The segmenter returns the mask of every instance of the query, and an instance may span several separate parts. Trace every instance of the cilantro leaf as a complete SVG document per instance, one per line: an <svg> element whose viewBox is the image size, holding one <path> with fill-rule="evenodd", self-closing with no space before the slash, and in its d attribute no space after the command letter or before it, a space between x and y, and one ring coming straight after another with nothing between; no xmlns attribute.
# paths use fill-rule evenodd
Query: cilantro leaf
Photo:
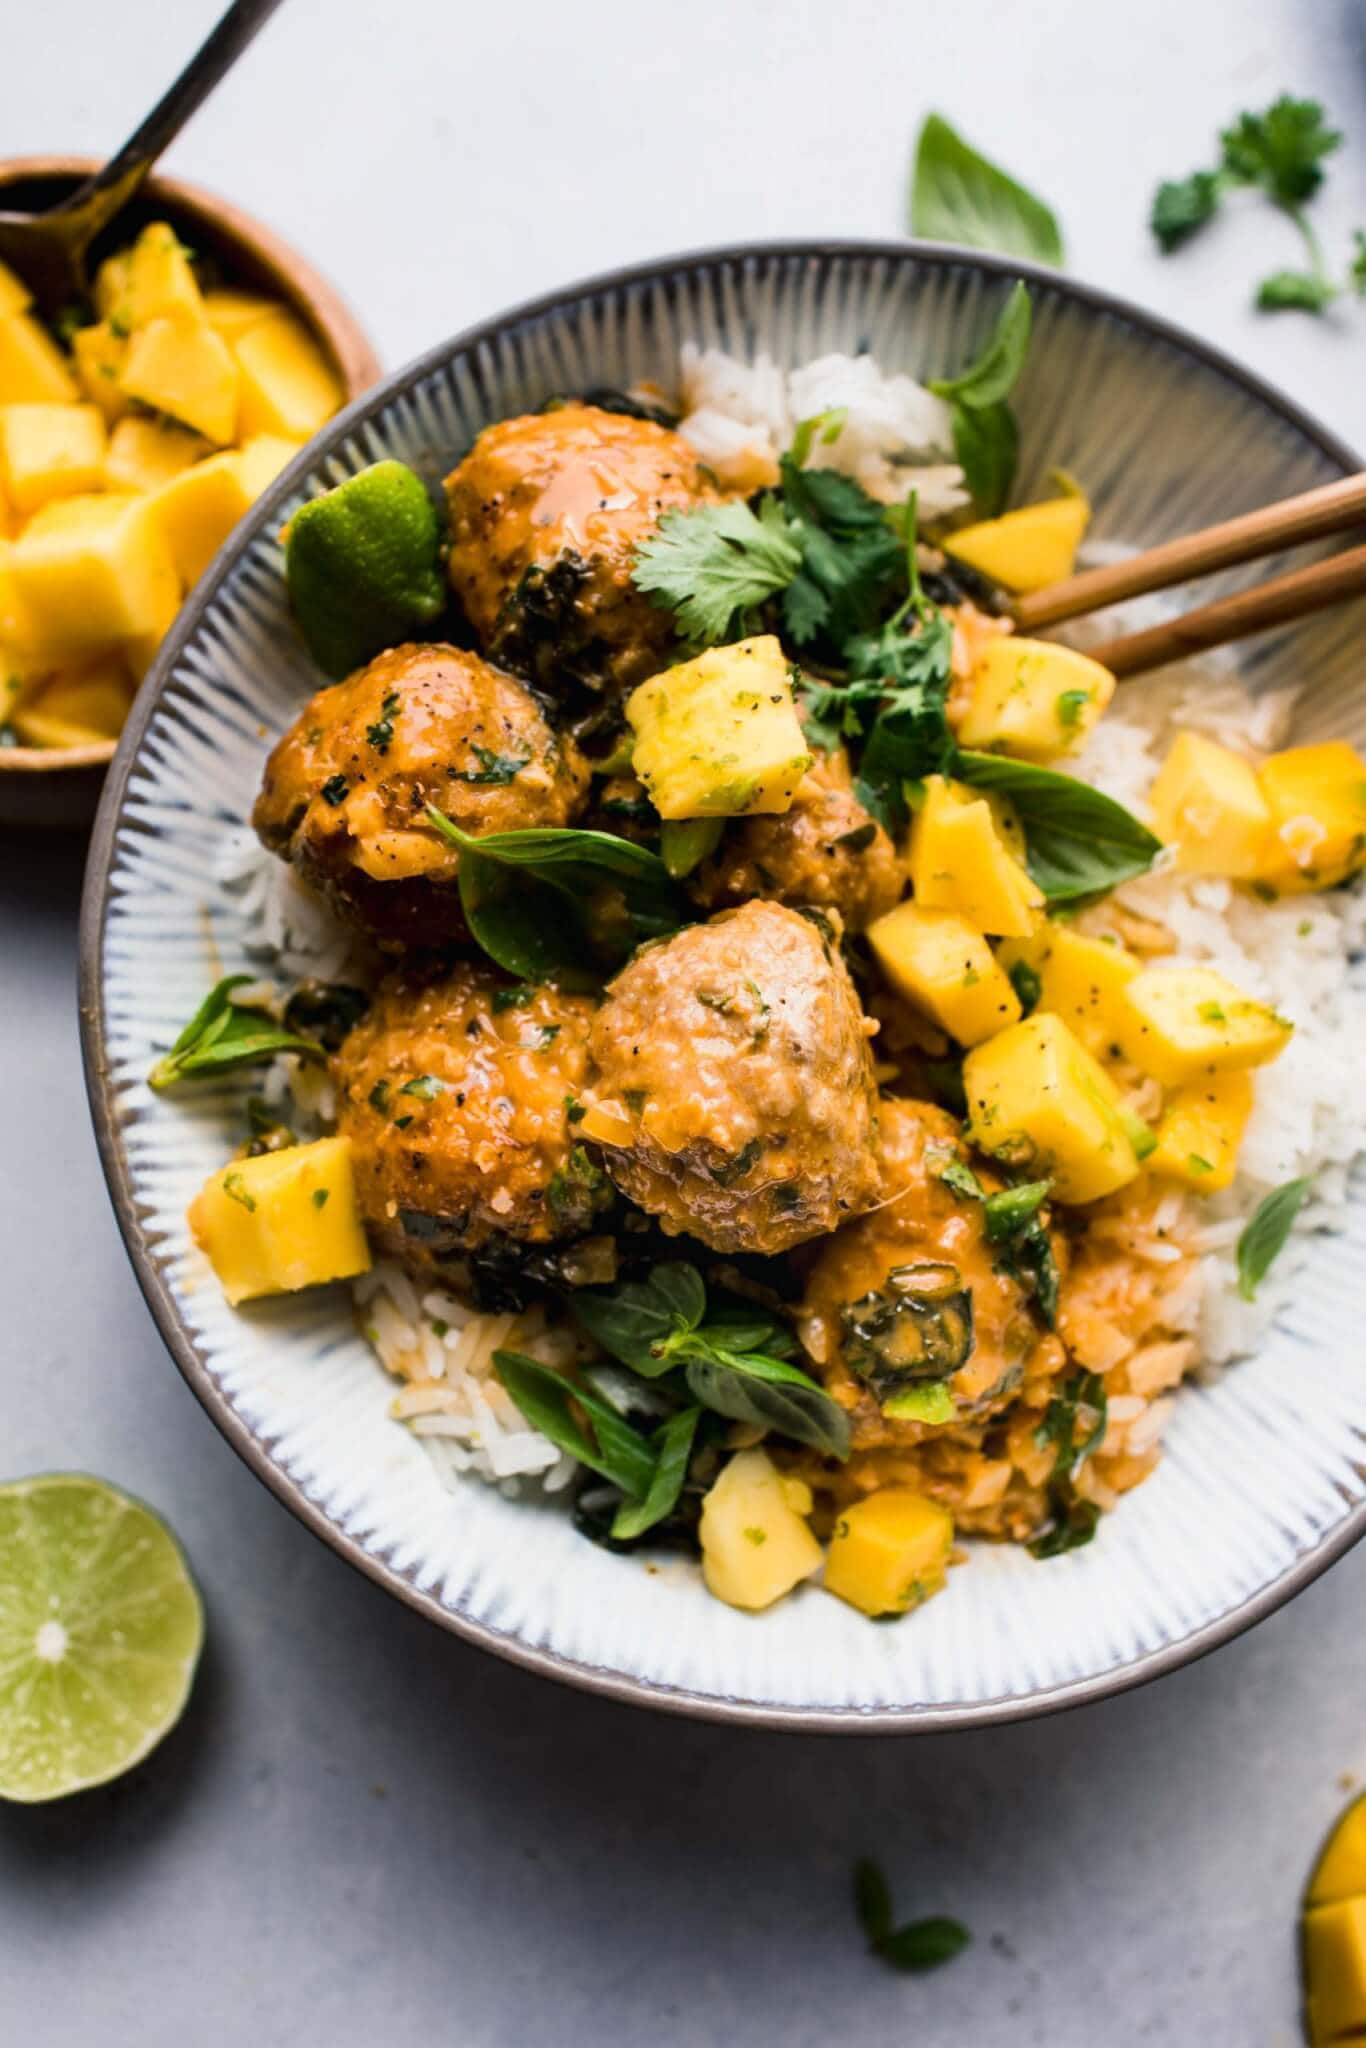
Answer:
<svg viewBox="0 0 1366 2048"><path fill-rule="evenodd" d="M1267 276L1258 286L1255 303L1259 310L1299 310L1319 314L1339 295L1337 287L1327 278L1307 271L1282 270Z"/></svg>
<svg viewBox="0 0 1366 2048"><path fill-rule="evenodd" d="M781 493L788 528L800 551L800 566L783 598L784 623L792 640L801 646L821 636L838 647L869 627L894 587L903 565L903 546L888 519L887 510L853 479L833 469L802 469L790 453L781 459Z"/></svg>
<svg viewBox="0 0 1366 2048"><path fill-rule="evenodd" d="M1285 93L1262 114L1242 113L1232 127L1223 131L1220 138L1225 169L1242 182L1260 185L1277 204L1291 210L1314 195L1323 180L1321 160L1341 146L1342 134L1326 127L1322 105L1315 100L1298 100Z"/></svg>
<svg viewBox="0 0 1366 2048"><path fill-rule="evenodd" d="M677 510L664 513L657 534L639 549L632 574L636 586L674 610L681 630L688 638L708 644L722 643L764 601L790 584L803 559L778 499L766 494L757 513L739 500L686 513Z"/></svg>
<svg viewBox="0 0 1366 2048"><path fill-rule="evenodd" d="M1218 172L1197 171L1184 180L1163 182L1157 189L1152 202L1149 225L1163 252L1171 253L1205 225L1217 212L1223 186Z"/></svg>

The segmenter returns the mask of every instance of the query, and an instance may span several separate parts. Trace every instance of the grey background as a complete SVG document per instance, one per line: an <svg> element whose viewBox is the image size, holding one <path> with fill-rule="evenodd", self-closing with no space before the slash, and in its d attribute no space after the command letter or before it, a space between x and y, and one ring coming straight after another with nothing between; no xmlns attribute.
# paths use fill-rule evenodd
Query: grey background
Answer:
<svg viewBox="0 0 1366 2048"><path fill-rule="evenodd" d="M1359 1554L1248 1638L1153 1689L1045 1723L939 1740L857 1742L730 1733L618 1709L514 1673L430 1629L333 1559L236 1462L177 1378L136 1291L104 1197L81 1088L73 998L80 849L0 842L0 1267L7 1281L0 1366L0 1473L88 1467L147 1496L183 1536L207 1597L209 1646L190 1712L162 1750L122 1784L51 1810L0 1809L0 2040L39 2044L386 2044L622 2041L1077 2048L1147 2042L1274 2048L1297 2040L1292 1930L1296 1894L1316 1842L1366 1755ZM910 135L936 104L1059 206L1076 273L1150 303L1246 357L1358 446L1366 444L1365 306L1321 322L1247 310L1252 280L1297 257L1290 230L1260 207L1243 207L1196 252L1162 263L1142 229L1152 183L1203 162L1218 124L1284 87L1320 94L1350 135L1316 214L1335 253L1366 214L1365 25L1350 0L940 0L698 0L665 9L612 0L462 7L429 0L291 0L170 159L273 221L362 305L390 365L477 316L583 272L682 246L761 235L896 232ZM215 0L13 0L0 32L0 150L113 147L217 12ZM863 1954L846 1898L851 1859L872 1850L887 1863L902 1910L955 1912L976 1936L967 1957L930 1980L897 1979Z"/></svg>

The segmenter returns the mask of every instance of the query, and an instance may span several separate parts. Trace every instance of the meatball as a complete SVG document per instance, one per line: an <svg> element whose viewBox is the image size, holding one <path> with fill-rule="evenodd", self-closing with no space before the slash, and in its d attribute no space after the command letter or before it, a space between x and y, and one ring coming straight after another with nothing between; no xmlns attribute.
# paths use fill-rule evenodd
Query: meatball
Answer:
<svg viewBox="0 0 1366 2048"><path fill-rule="evenodd" d="M673 618L632 585L631 571L636 549L654 532L663 511L713 502L719 496L689 445L674 432L651 421L612 414L584 404L566 404L548 412L508 419L486 429L446 481L451 535L449 570L452 584L486 653L547 689L562 692L567 682L593 693L626 689L663 667L674 639Z"/></svg>
<svg viewBox="0 0 1366 2048"><path fill-rule="evenodd" d="M890 838L855 796L848 755L842 749L816 758L786 814L752 816L730 831L715 857L701 868L692 887L694 898L710 909L758 897L837 910L846 928L857 933L895 905L906 891L906 872Z"/></svg>
<svg viewBox="0 0 1366 2048"><path fill-rule="evenodd" d="M946 1111L921 1103L886 1097L881 1106L882 1201L872 1213L848 1224L822 1249L810 1273L799 1322L804 1345L820 1367L831 1396L849 1411L856 1451L914 1442L926 1433L927 1424L885 1417L881 1404L907 1386L950 1378L954 1401L963 1417L976 1420L1005 1406L1018 1394L1026 1375L1056 1373L1062 1351L1057 1339L1042 1332L1020 1282L1002 1269L1001 1253L986 1240L981 1201L957 1192L941 1177L945 1164L964 1163L958 1124ZM1000 1183L981 1172L977 1180L989 1192Z"/></svg>
<svg viewBox="0 0 1366 2048"><path fill-rule="evenodd" d="M459 853L428 825L423 810L431 802L471 834L571 823L585 801L590 770L574 743L553 733L535 699L521 683L468 652L438 644L408 645L384 653L348 679L317 693L270 755L252 819L264 844L287 859L347 917L389 947L437 945L465 935L456 882Z"/></svg>
<svg viewBox="0 0 1366 2048"><path fill-rule="evenodd" d="M875 1200L878 1178L874 1149L876 1101L867 1023L825 917L754 901L640 951L609 987L590 1037L598 1136L619 1117L624 1142L605 1147L607 1169L627 1198L659 1217L666 1232L688 1232L717 1251L774 1254L831 1229Z"/></svg>
<svg viewBox="0 0 1366 2048"><path fill-rule="evenodd" d="M611 1198L611 1188L576 1137L570 1115L584 1086L593 1001L544 988L510 989L482 966L462 962L440 978L422 981L399 972L382 984L369 1011L332 1058L340 1132L351 1138L358 1201L367 1230L377 1243L412 1267L432 1268L507 1240L536 1246L581 1235Z"/></svg>

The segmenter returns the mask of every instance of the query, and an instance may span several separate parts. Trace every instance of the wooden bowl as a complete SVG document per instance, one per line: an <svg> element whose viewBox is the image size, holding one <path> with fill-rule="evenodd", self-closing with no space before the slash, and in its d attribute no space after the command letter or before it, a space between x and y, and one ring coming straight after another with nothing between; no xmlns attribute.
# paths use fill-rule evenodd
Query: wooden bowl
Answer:
<svg viewBox="0 0 1366 2048"><path fill-rule="evenodd" d="M330 359L348 402L377 381L382 366L360 323L333 287L272 231L228 201L197 186L172 178L153 177L94 246L90 268L115 247L125 246L149 220L168 218L195 250L213 258L227 282L275 297L297 314ZM0 826L75 830L90 825L105 773L118 742L112 740L72 749L0 748ZM64 155L0 159L0 207L36 210L54 204L99 167L99 159Z"/></svg>

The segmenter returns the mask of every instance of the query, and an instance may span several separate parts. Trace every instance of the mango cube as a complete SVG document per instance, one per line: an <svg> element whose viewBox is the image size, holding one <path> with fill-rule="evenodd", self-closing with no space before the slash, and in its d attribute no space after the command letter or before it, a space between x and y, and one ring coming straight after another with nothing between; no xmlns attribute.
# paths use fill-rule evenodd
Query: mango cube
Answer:
<svg viewBox="0 0 1366 2048"><path fill-rule="evenodd" d="M1357 872L1366 860L1366 763L1346 742L1329 742L1290 749L1270 756L1259 771L1260 788L1271 812L1273 849L1262 879L1284 894L1335 886Z"/></svg>
<svg viewBox="0 0 1366 2048"><path fill-rule="evenodd" d="M924 908L952 910L981 932L996 936L1026 936L1033 928L1045 900L1042 892L1005 846L988 803L962 786L933 775L927 779L925 797L913 817L909 847L910 874L916 899Z"/></svg>
<svg viewBox="0 0 1366 2048"><path fill-rule="evenodd" d="M86 399L99 407L107 423L112 424L129 411L130 403L118 384L129 347L126 338L115 334L106 321L77 329L71 340L76 378Z"/></svg>
<svg viewBox="0 0 1366 2048"><path fill-rule="evenodd" d="M15 585L13 569L14 543L8 539L0 537L0 683L8 675L29 675L41 667L42 657L34 622Z"/></svg>
<svg viewBox="0 0 1366 2048"><path fill-rule="evenodd" d="M1110 1078L1058 1016L1037 1012L970 1051L963 1064L963 1082L969 1108L973 1142L986 1153L1053 1182L1053 1196L1062 1203L1085 1203L1099 1198L1130 1182L1140 1170L1130 1122Z"/></svg>
<svg viewBox="0 0 1366 2048"><path fill-rule="evenodd" d="M1253 1105L1254 1088L1248 1072L1236 1070L1212 1075L1169 1091L1157 1129L1157 1143L1146 1162L1150 1170L1179 1180L1198 1193L1213 1193L1228 1187L1234 1178L1239 1147Z"/></svg>
<svg viewBox="0 0 1366 2048"><path fill-rule="evenodd" d="M188 587L195 584L251 503L244 484L239 453L227 450L184 470L155 493L152 501L161 529L171 548L179 576Z"/></svg>
<svg viewBox="0 0 1366 2048"><path fill-rule="evenodd" d="M277 311L270 318L248 325L231 344L241 377L241 430L244 437L265 432L305 441L340 408L344 395L335 371L301 322L290 314Z"/></svg>
<svg viewBox="0 0 1366 2048"><path fill-rule="evenodd" d="M279 302L253 293L232 289L215 289L203 294L203 312L210 325L230 344L253 327L280 313Z"/></svg>
<svg viewBox="0 0 1366 2048"><path fill-rule="evenodd" d="M951 1038L972 1047L1020 1019L1021 1007L1014 990L983 936L954 912L924 908L919 902L905 901L872 923L866 936L889 982L906 998L924 1010Z"/></svg>
<svg viewBox="0 0 1366 2048"><path fill-rule="evenodd" d="M1010 511L999 518L966 526L943 541L944 551L1012 592L1030 592L1065 579L1073 573L1076 555L1089 522L1090 508L1085 496L1078 493Z"/></svg>
<svg viewBox="0 0 1366 2048"><path fill-rule="evenodd" d="M1303 1917L1303 1945L1307 2017L1313 2046L1361 2039L1366 2033L1366 1896L1360 1895L1310 1908Z"/></svg>
<svg viewBox="0 0 1366 2048"><path fill-rule="evenodd" d="M44 719L56 719L101 738L116 738L121 731L134 695L126 668L118 653L107 653L73 668L60 671L43 684L15 720L18 729L21 715L37 714Z"/></svg>
<svg viewBox="0 0 1366 2048"><path fill-rule="evenodd" d="M0 473L7 496L19 513L28 516L51 499L99 490L103 482L106 436L104 418L94 405L18 404L0 407Z"/></svg>
<svg viewBox="0 0 1366 2048"><path fill-rule="evenodd" d="M180 580L177 575L174 588L166 588L160 609L147 627L140 633L130 636L121 643L122 658L134 682L141 683L151 667L180 610L181 592Z"/></svg>
<svg viewBox="0 0 1366 2048"><path fill-rule="evenodd" d="M633 766L661 817L668 820L786 812L811 759L794 704L789 664L776 637L768 635L713 649L645 681L628 698L625 714L636 735Z"/></svg>
<svg viewBox="0 0 1366 2048"><path fill-rule="evenodd" d="M26 311L32 302L31 294L18 277L8 266L0 262L0 320L11 318Z"/></svg>
<svg viewBox="0 0 1366 2048"><path fill-rule="evenodd" d="M783 1476L762 1449L740 1451L730 1459L703 1500L699 1530L703 1576L710 1593L728 1604L751 1612L766 1608L820 1568L823 1554L805 1518L813 1503L806 1483Z"/></svg>
<svg viewBox="0 0 1366 2048"><path fill-rule="evenodd" d="M231 442L237 432L239 381L237 368L227 344L206 324L195 324L163 316L132 332L119 382L120 391L204 435L208 440L221 444Z"/></svg>
<svg viewBox="0 0 1366 2048"><path fill-rule="evenodd" d="M1124 1035L1125 1051L1137 1066L1170 1088L1218 1073L1249 1069L1275 1060L1289 1041L1294 1027L1267 1006L1251 998L1215 970L1204 968L1155 967L1145 969L1128 981L1122 995L1127 1020Z"/></svg>
<svg viewBox="0 0 1366 2048"><path fill-rule="evenodd" d="M1306 1904L1310 1907L1332 1903L1355 1894L1366 1894L1366 1795L1359 1795L1348 1807L1333 1828L1315 1866L1306 1895Z"/></svg>
<svg viewBox="0 0 1366 2048"><path fill-rule="evenodd" d="M1124 1032L1131 1022L1123 1002L1124 989L1139 971L1139 962L1125 948L1108 940L1084 936L1065 924L1045 923L1031 938L1008 941L997 949L997 958L1008 972L1020 961L1033 969L1041 987L1035 1008L1060 1015L1086 1049L1097 1059L1122 1057Z"/></svg>
<svg viewBox="0 0 1366 2048"><path fill-rule="evenodd" d="M828 1552L824 1580L825 1588L869 1616L900 1614L917 1607L944 1587L953 1540L953 1521L946 1508L909 1487L885 1487L846 1508L839 1516Z"/></svg>
<svg viewBox="0 0 1366 2048"><path fill-rule="evenodd" d="M1037 763L1046 763L1079 748L1114 695L1115 679L1111 672L1087 656L1057 643L1000 634L982 645L970 682L968 707L958 726L958 739L965 748L1003 753Z"/></svg>
<svg viewBox="0 0 1366 2048"><path fill-rule="evenodd" d="M124 306L128 294L132 260L132 249L125 249L116 252L102 262L96 272L93 287L93 297L96 309L102 320L106 321ZM121 317L118 322L126 330L132 323Z"/></svg>
<svg viewBox="0 0 1366 2048"><path fill-rule="evenodd" d="M194 323L204 318L204 307L188 254L172 227L162 221L145 226L130 252L121 299L110 310L115 321L134 331L161 317Z"/></svg>
<svg viewBox="0 0 1366 2048"><path fill-rule="evenodd" d="M0 405L39 403L75 403L79 396L75 380L60 349L36 319L26 312L0 318Z"/></svg>
<svg viewBox="0 0 1366 2048"><path fill-rule="evenodd" d="M182 472L206 452L202 438L171 421L139 417L120 420L110 437L104 465L106 487L114 492L137 493L154 491Z"/></svg>
<svg viewBox="0 0 1366 2048"><path fill-rule="evenodd" d="M247 439L238 452L239 465L243 486L249 501L254 503L294 457L304 443L283 436L260 434Z"/></svg>
<svg viewBox="0 0 1366 2048"><path fill-rule="evenodd" d="M1272 815L1253 766L1241 756L1196 732L1184 731L1178 735L1149 793L1154 822L1161 838L1177 847L1179 864L1188 871L1250 881L1264 874L1269 862Z"/></svg>
<svg viewBox="0 0 1366 2048"><path fill-rule="evenodd" d="M56 499L40 509L12 545L10 562L15 594L45 651L51 656L82 653L153 630L179 602L180 585L169 546L160 531L151 499L111 494Z"/></svg>
<svg viewBox="0 0 1366 2048"><path fill-rule="evenodd" d="M235 1161L210 1177L189 1208L191 1233L209 1258L230 1304L347 1278L369 1270L371 1258L356 1204L350 1138L334 1137Z"/></svg>

